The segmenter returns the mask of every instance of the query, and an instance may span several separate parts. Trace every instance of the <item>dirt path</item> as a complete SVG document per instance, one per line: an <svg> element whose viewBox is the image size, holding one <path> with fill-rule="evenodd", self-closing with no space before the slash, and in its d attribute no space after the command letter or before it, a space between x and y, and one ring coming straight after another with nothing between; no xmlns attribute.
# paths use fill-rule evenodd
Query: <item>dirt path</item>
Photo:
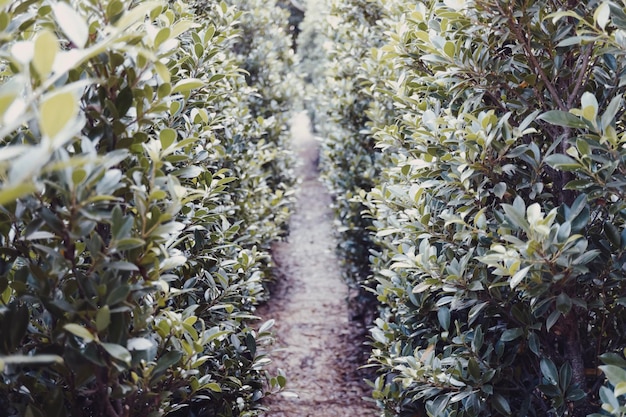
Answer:
<svg viewBox="0 0 626 417"><path fill-rule="evenodd" d="M271 301L256 312L265 320L276 319L277 351L273 353L273 367L284 371L288 379L287 392L269 398L266 402L271 411L266 415L273 417L342 417L346 416L373 417L378 415L375 405L362 399L368 392L367 386L362 382L363 374L355 370L364 360L361 347L364 331L348 319L348 291L342 279L338 261L334 253L333 218L329 196L323 184L319 181L316 163L318 152L318 144L311 134L308 119L303 113L294 118L292 129L295 147L301 160L299 175L302 179L295 212L290 223L290 234L287 241L277 244L273 251L279 274L278 284L272 291Z"/></svg>

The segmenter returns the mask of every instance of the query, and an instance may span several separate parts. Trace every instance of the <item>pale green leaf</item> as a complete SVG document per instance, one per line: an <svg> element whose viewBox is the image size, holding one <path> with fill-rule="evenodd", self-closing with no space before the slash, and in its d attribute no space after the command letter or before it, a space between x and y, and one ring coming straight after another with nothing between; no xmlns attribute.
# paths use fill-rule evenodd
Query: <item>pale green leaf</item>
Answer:
<svg viewBox="0 0 626 417"><path fill-rule="evenodd" d="M59 26L71 42L78 48L84 48L87 42L89 34L88 26L82 16L67 3L61 2L56 2L51 5L56 20Z"/></svg>
<svg viewBox="0 0 626 417"><path fill-rule="evenodd" d="M604 30L609 20L610 16L610 7L609 2L604 1L595 11L594 14L594 20L599 27Z"/></svg>
<svg viewBox="0 0 626 417"><path fill-rule="evenodd" d="M520 270L513 275L509 282L511 289L514 289L527 275L530 269L530 265Z"/></svg>
<svg viewBox="0 0 626 417"><path fill-rule="evenodd" d="M0 205L4 205L13 202L19 198L31 193L35 191L36 189L35 185L31 183L21 183L16 185L7 187L3 187L0 191Z"/></svg>
<svg viewBox="0 0 626 417"><path fill-rule="evenodd" d="M59 50L59 43L57 38L50 30L42 30L37 36L34 42L34 54L32 62L35 69L42 79L45 77L51 72L55 58Z"/></svg>
<svg viewBox="0 0 626 417"><path fill-rule="evenodd" d="M568 112L556 110L552 110L542 114L538 118L539 120L543 120L549 123L556 125L573 128L585 129L589 127L585 122L578 117Z"/></svg>
<svg viewBox="0 0 626 417"><path fill-rule="evenodd" d="M103 331L108 327L111 322L111 314L109 306L106 305L100 308L96 314L96 327L99 332Z"/></svg>
<svg viewBox="0 0 626 417"><path fill-rule="evenodd" d="M205 82L199 79L195 78L185 79L180 81L175 84L172 90L172 93L185 92L203 87L205 84Z"/></svg>
<svg viewBox="0 0 626 417"><path fill-rule="evenodd" d="M95 341L95 336L86 328L78 324L70 323L63 326L65 330L83 339L87 342Z"/></svg>
<svg viewBox="0 0 626 417"><path fill-rule="evenodd" d="M116 23L116 27L123 30L136 23L144 19L150 12L158 7L162 6L162 2L158 1L149 1L140 4L128 12L123 15Z"/></svg>
<svg viewBox="0 0 626 417"><path fill-rule="evenodd" d="M611 384L615 386L623 382L626 382L626 369L613 365L603 365L598 367L604 373Z"/></svg>
<svg viewBox="0 0 626 417"><path fill-rule="evenodd" d="M76 96L70 92L62 92L60 93L54 93L46 97L41 104L39 118L40 127L43 134L50 138L54 138L67 126L75 119L79 109L76 100Z"/></svg>
<svg viewBox="0 0 626 417"><path fill-rule="evenodd" d="M114 358L125 363L129 365L132 357L129 351L124 347L120 345L111 343L101 343L101 345L107 352L110 355Z"/></svg>

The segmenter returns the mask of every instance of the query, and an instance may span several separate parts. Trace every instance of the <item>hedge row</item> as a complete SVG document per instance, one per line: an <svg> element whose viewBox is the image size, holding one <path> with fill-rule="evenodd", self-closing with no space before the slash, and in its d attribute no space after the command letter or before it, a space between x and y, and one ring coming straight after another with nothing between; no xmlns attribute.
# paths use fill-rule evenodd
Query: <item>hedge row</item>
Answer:
<svg viewBox="0 0 626 417"><path fill-rule="evenodd" d="M292 156L286 149L286 119L299 91L296 77L285 77L293 60L288 33L281 28L289 18L272 4L258 2L97 0L58 2L27 0L0 3L0 205L0 416L58 416L259 415L259 400L268 390L264 348L271 340L268 323L253 331L254 307L265 295L263 286L270 266L269 245L283 233L292 202ZM283 377L271 379L273 389L284 383Z"/></svg>
<svg viewBox="0 0 626 417"><path fill-rule="evenodd" d="M626 277L625 134L623 97L626 73L626 8L613 2L451 0L418 2L356 1L329 2L321 42L329 52L319 92L323 118L326 171L347 231L361 235L370 220L370 264L380 313L371 331L373 348L371 361L380 371L373 393L385 415L474 416L550 416L623 415L626 411Z"/></svg>

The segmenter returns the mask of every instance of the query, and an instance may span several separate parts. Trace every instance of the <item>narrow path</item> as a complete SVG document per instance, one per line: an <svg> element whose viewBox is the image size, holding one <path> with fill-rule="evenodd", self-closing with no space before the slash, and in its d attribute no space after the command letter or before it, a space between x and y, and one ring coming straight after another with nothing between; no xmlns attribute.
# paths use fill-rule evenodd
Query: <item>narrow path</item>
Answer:
<svg viewBox="0 0 626 417"><path fill-rule="evenodd" d="M278 350L273 353L273 367L284 371L288 379L287 392L269 398L266 403L270 408L269 417L335 417L354 416L373 417L378 415L375 405L362 399L369 391L356 368L362 363L363 329L348 319L348 291L342 279L340 267L334 252L336 244L333 233L333 214L330 206L331 200L323 184L319 181L317 168L318 144L311 134L308 118L303 113L294 118L292 129L295 148L301 160L299 172L302 183L298 192L296 210L291 220L288 240L275 245L273 252L278 269L278 285L273 289L271 301L257 312L264 320L275 319Z"/></svg>

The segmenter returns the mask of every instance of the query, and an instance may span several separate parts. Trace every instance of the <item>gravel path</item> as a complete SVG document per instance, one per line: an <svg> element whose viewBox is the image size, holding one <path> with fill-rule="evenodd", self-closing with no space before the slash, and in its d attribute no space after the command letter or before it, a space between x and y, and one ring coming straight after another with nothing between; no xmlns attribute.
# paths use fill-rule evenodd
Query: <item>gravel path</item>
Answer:
<svg viewBox="0 0 626 417"><path fill-rule="evenodd" d="M346 416L373 417L378 415L375 405L361 398L368 395L368 387L363 381L363 373L356 369L366 361L362 346L365 332L358 324L349 320L347 288L342 279L340 267L334 252L336 244L333 233L334 223L328 192L319 180L316 163L318 152L318 144L311 134L308 118L302 113L294 119L292 128L295 147L301 160L299 175L302 179L295 212L291 220L289 239L274 246L273 253L278 269L278 283L272 291L271 301L256 312L265 320L276 319L277 351L273 353L273 369L283 369L288 379L287 391L267 399L271 417L342 417Z"/></svg>

